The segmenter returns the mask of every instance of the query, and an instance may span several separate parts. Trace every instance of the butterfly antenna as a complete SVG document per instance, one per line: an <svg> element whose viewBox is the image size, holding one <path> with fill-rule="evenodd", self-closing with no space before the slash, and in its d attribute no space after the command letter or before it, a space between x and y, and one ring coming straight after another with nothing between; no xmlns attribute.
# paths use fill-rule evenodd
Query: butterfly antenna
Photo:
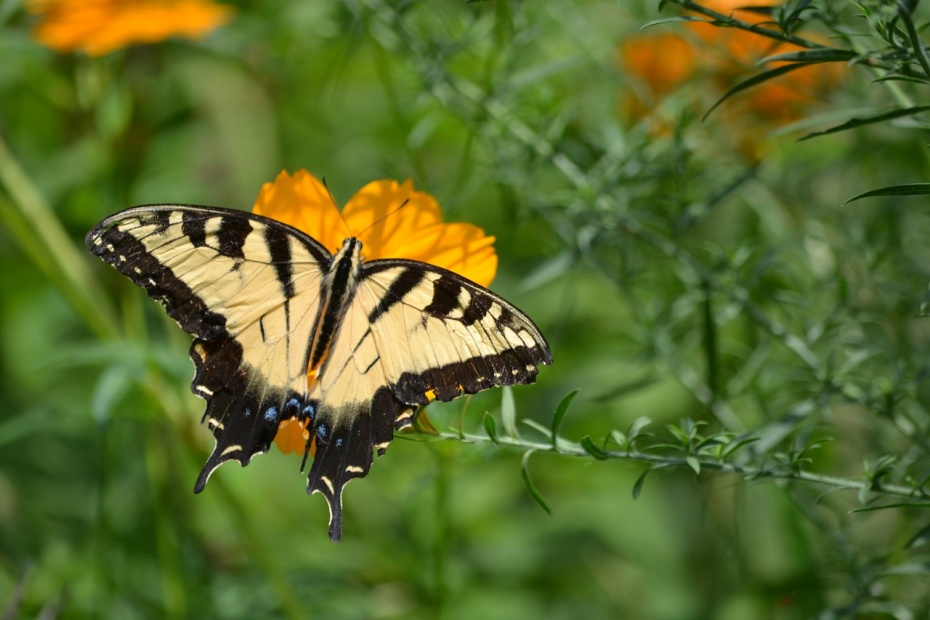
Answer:
<svg viewBox="0 0 930 620"><path fill-rule="evenodd" d="M321 181L328 194L330 200L339 215L346 233L347 233L347 237L356 237L357 235L351 230L342 214L342 212L337 203L326 181L324 176Z"/></svg>
<svg viewBox="0 0 930 620"><path fill-rule="evenodd" d="M385 220L392 215L396 213L406 206L409 202L409 198L406 198L398 207L391 211L386 214L366 227L366 228L359 232L359 235L367 231L376 225Z"/></svg>

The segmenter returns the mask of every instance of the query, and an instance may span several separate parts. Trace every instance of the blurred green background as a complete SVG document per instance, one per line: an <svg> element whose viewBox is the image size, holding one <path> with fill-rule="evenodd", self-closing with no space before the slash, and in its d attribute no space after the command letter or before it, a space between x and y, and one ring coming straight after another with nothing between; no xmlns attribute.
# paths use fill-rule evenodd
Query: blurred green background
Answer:
<svg viewBox="0 0 930 620"><path fill-rule="evenodd" d="M0 557L0 617L447 618L924 618L930 606L924 507L851 513L862 506L922 502L882 496L882 481L921 490L930 470L927 322L919 317L928 279L930 216L922 199L882 198L839 206L853 194L927 175L926 127L881 125L802 142L803 132L836 124L867 106L889 104L889 94L863 69L842 69L792 128L734 105L699 118L726 88L700 67L710 55L688 56L698 66L666 94L648 91L658 68L637 75L622 50L658 12L653 3L552 0L545 2L234 1L231 21L198 41L175 38L99 56L49 51L30 35L39 17L10 0L0 3ZM324 179L340 204L371 179L408 179L437 198L448 221L470 221L496 237L501 266L493 288L530 314L550 340L555 365L541 370L538 385L513 389L516 417L548 427L563 396L578 389L560 433L571 441L603 438L645 415L652 420L640 447L670 460L638 485L643 462L534 452L527 471L553 514L547 515L523 484L520 448L416 435L398 437L366 478L347 486L343 543L328 541L326 502L306 495L298 458L271 451L244 469L226 464L199 497L190 490L214 440L198 423L204 404L190 393L189 339L137 288L83 250L83 236L100 218L133 204L178 202L249 209L262 184L301 167ZM776 477L700 472L672 460L686 451L667 427L694 420L702 434L753 435L738 464ZM501 389L427 410L440 432L458 427L483 437L485 411L501 422ZM840 479L827 484L788 480L800 469ZM679 63L674 48L658 46L657 67ZM863 484L884 463L872 494L841 489ZM518 421L524 440L545 441L543 433Z"/></svg>

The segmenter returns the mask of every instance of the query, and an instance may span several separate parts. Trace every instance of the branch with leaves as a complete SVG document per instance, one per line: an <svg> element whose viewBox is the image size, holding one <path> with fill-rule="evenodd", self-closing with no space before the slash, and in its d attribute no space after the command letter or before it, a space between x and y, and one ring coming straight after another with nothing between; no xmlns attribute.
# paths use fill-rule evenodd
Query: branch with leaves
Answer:
<svg viewBox="0 0 930 620"><path fill-rule="evenodd" d="M660 438L648 429L653 422L647 417L639 417L623 431L614 429L598 442L587 435L575 442L559 434L577 390L565 395L558 405L548 428L531 419L520 420L539 438L526 437L518 428L512 397L504 396L501 425L489 411L483 415L484 433L467 432L460 427L451 431L439 431L419 412L414 427L419 434L407 437L428 441L443 439L478 445L492 445L522 450L522 477L531 496L549 514L552 510L532 481L528 462L534 453L549 453L598 461L619 460L646 464L647 468L638 477L631 490L634 499L639 497L648 474L659 469L671 467L687 467L698 476L705 470L738 476L746 480L767 479L802 482L835 490L855 491L862 506L855 513L895 508L930 508L930 476L909 485L889 483L896 470L897 459L886 454L872 463L865 460L860 480L816 473L806 468L813 462L812 454L825 443L824 439L796 440L785 450L756 451L752 448L761 438L758 433L702 432L707 422L682 419L679 424L668 425ZM908 501L879 502L892 498L903 498Z"/></svg>

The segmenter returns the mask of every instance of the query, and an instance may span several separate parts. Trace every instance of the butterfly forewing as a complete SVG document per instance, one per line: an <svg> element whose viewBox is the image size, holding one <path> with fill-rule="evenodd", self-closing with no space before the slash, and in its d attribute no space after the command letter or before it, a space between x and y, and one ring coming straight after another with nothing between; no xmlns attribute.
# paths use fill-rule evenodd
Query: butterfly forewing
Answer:
<svg viewBox="0 0 930 620"><path fill-rule="evenodd" d="M397 398L410 405L427 403L429 391L439 400L447 401L466 393L470 394L495 386L531 383L535 380L538 365L551 363L550 349L540 331L526 315L498 295L458 275L434 266L402 260L383 260L366 264L364 281L368 289L367 300L360 302L372 322L372 337L381 356L381 364L385 378ZM397 285L415 280L417 285ZM404 294L398 294L399 290L410 288Z"/></svg>
<svg viewBox="0 0 930 620"><path fill-rule="evenodd" d="M194 489L202 490L210 473L223 461L234 459L245 465L254 454L266 451L282 419L303 414L307 393L307 347L318 314L322 278L329 264L330 254L314 240L285 225L240 212L199 207L161 205L132 208L104 220L88 234L86 241L90 250L148 291L186 331L196 337L190 352L197 369L191 390L209 402L204 418L217 437L217 444Z"/></svg>

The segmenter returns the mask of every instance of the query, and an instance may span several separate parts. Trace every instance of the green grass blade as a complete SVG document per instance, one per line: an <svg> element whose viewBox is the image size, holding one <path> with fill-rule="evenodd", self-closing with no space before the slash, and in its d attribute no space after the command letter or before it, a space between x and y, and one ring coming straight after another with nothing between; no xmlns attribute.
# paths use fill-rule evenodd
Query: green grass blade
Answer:
<svg viewBox="0 0 930 620"><path fill-rule="evenodd" d="M915 115L930 110L930 105L922 105L899 109L860 118L853 118L844 123L825 130L810 133L798 139L798 141L802 141L812 138L839 132L903 117Z"/></svg>

